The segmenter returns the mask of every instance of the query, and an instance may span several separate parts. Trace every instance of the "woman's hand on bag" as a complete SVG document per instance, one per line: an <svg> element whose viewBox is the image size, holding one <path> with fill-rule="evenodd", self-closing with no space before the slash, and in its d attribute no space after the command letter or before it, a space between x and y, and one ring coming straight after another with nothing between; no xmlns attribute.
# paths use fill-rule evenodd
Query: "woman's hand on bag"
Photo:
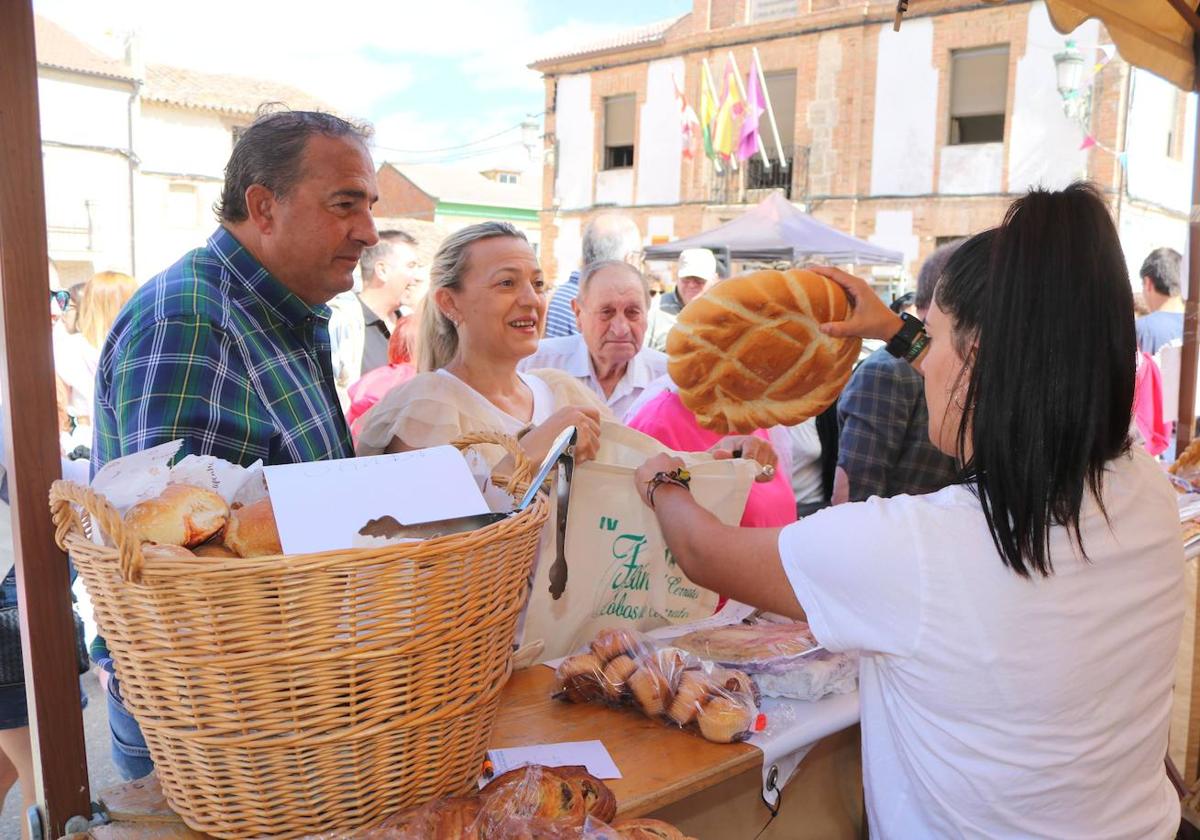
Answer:
<svg viewBox="0 0 1200 840"><path fill-rule="evenodd" d="M682 459L662 453L653 456L635 471L634 479L639 496L646 505L650 506L648 495L650 481L660 472L671 472L677 469L682 469L687 466Z"/></svg>
<svg viewBox="0 0 1200 840"><path fill-rule="evenodd" d="M864 280L834 267L818 266L809 269L837 284L846 292L852 306L851 314L846 320L821 324L820 329L824 334L837 338L856 337L887 341L896 335L903 323L899 315L893 312Z"/></svg>
<svg viewBox="0 0 1200 840"><path fill-rule="evenodd" d="M581 463L594 459L598 451L600 428L600 412L594 408L565 407L557 411L541 424L534 427L521 438L521 445L534 464L540 464L548 454L554 441L562 431L571 426L575 427L577 432L574 453L575 463Z"/></svg>
<svg viewBox="0 0 1200 840"><path fill-rule="evenodd" d="M768 441L753 435L738 435L724 437L708 451L718 460L739 457L755 461L760 464L760 470L755 480L759 482L767 482L773 479L778 468L778 457L773 447Z"/></svg>

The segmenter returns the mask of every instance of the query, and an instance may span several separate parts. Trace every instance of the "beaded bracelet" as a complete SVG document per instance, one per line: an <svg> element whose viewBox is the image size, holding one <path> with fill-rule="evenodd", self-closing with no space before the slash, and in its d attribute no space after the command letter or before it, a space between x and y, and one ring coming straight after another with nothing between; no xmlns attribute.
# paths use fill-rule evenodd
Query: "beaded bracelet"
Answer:
<svg viewBox="0 0 1200 840"><path fill-rule="evenodd" d="M660 471L647 481L647 501L650 508L655 510L654 495L658 487L667 484L681 487L686 490L690 488L691 475L685 468L678 468L670 472Z"/></svg>

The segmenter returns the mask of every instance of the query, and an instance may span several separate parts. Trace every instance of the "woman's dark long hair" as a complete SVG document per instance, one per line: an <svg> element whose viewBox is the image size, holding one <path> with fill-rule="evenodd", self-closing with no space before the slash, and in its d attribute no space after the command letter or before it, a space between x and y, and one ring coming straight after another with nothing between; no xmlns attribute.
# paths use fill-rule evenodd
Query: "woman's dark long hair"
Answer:
<svg viewBox="0 0 1200 840"><path fill-rule="evenodd" d="M1089 184L1078 183L1058 192L1036 190L1014 202L1000 226L970 238L951 258L934 295L938 307L952 318L958 353L970 362L957 447L959 460L977 493L994 542L1005 564L1022 577L1052 574L1049 543L1052 526L1066 526L1086 558L1079 525L1085 493L1091 492L1103 510L1101 490L1106 463L1128 450L1136 358L1132 293L1116 229L1099 194Z"/></svg>

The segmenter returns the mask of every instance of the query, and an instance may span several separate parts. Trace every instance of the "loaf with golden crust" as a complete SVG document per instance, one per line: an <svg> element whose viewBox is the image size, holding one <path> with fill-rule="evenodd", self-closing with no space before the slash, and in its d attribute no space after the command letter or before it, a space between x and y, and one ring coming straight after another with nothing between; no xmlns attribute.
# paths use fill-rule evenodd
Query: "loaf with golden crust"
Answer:
<svg viewBox="0 0 1200 840"><path fill-rule="evenodd" d="M141 541L190 547L203 543L223 528L229 517L229 506L221 496L212 490L184 484L169 484L159 496L133 505L126 513L124 519L126 527L138 535Z"/></svg>
<svg viewBox="0 0 1200 840"><path fill-rule="evenodd" d="M683 308L667 339L668 371L684 403L703 427L722 434L745 433L779 424L793 426L821 413L834 402L847 381L860 349L862 340L833 338L820 332L819 324L846 319L851 309L844 291L830 280L807 270L792 269L786 271L764 270L736 277L718 284Z"/></svg>
<svg viewBox="0 0 1200 840"><path fill-rule="evenodd" d="M224 537L225 546L232 550L237 556L245 558L281 554L282 550L279 534L270 499L265 497L256 502L235 509L232 513Z"/></svg>

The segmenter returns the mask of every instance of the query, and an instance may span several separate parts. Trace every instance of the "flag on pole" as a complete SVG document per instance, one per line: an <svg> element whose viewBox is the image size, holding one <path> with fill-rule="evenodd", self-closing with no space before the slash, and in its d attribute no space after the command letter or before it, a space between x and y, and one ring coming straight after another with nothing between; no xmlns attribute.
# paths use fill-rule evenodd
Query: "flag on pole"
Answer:
<svg viewBox="0 0 1200 840"><path fill-rule="evenodd" d="M743 115L745 110L743 101L738 91L738 84L731 64L727 61L724 76L724 88L720 105L717 112L714 130L713 149L727 160L734 155L740 136Z"/></svg>
<svg viewBox="0 0 1200 840"><path fill-rule="evenodd" d="M702 67L703 75L700 106L700 122L703 138L703 144L706 155L710 158L716 160L716 155L713 139L713 131L716 119L717 109L714 93L714 86L706 60Z"/></svg>
<svg viewBox="0 0 1200 840"><path fill-rule="evenodd" d="M747 80L745 110L741 128L737 152L738 159L744 161L750 159L759 150L760 144L759 121L766 109L766 104L760 84L756 58L753 58Z"/></svg>
<svg viewBox="0 0 1200 840"><path fill-rule="evenodd" d="M673 74L672 78L674 86L676 102L679 109L682 149L684 157L690 159L695 156L697 135L699 127L699 119L695 111L687 101L686 97L677 80Z"/></svg>

